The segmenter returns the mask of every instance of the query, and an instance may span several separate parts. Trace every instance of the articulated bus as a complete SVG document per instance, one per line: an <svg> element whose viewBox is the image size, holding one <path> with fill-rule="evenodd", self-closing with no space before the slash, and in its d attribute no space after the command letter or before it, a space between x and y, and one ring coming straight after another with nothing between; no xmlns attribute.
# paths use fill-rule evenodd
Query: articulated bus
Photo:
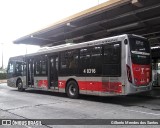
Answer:
<svg viewBox="0 0 160 128"><path fill-rule="evenodd" d="M20 92L26 89L38 89L51 91L56 92L62 92L67 94L71 98L78 98L79 94L95 95L102 96L128 95L152 90L151 81L151 64L150 45L147 39L143 37L131 34L124 34L126 35L121 35L82 43L69 45L69 44L51 47L46 47L39 51L35 53L29 54L22 56L12 57L9 59L7 72L8 78L8 86L13 87L17 87Z"/></svg>

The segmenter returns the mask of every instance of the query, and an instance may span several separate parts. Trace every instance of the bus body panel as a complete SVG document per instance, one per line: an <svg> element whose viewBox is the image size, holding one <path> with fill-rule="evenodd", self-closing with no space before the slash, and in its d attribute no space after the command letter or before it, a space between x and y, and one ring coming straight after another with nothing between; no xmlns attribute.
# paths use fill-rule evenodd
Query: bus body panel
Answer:
<svg viewBox="0 0 160 128"><path fill-rule="evenodd" d="M47 77L41 77L43 76L39 77L34 77L34 83L33 87L35 88L48 89L48 82Z"/></svg>
<svg viewBox="0 0 160 128"><path fill-rule="evenodd" d="M17 80L18 77L13 77L9 79L7 79L7 84L8 86L16 88L16 84Z"/></svg>
<svg viewBox="0 0 160 128"><path fill-rule="evenodd" d="M126 60L126 74L125 89L126 91L125 90L125 95L133 94L143 92L152 90L151 79L151 63L149 64L134 64L132 59L130 43L128 43L126 46L126 55L125 53L126 57L125 56ZM130 70L131 80L130 82L128 77L129 77L127 73L129 71L127 71L128 69L127 68L131 69ZM128 36L127 38L128 42L129 42L130 42ZM139 38L140 37L136 38L139 39Z"/></svg>
<svg viewBox="0 0 160 128"><path fill-rule="evenodd" d="M16 88L17 87L17 83L19 79L22 81L24 88L27 88L26 83L26 76L16 76L18 77L13 77L9 79L7 79L7 84L8 86Z"/></svg>

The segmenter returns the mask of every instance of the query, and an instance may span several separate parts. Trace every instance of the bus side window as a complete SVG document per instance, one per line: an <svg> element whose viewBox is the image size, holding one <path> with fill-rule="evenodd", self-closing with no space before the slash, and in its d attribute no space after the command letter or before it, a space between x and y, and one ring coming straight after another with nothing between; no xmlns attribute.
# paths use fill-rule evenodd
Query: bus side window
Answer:
<svg viewBox="0 0 160 128"><path fill-rule="evenodd" d="M17 62L16 64L15 71L17 75L22 75L23 73L23 66L22 62Z"/></svg>
<svg viewBox="0 0 160 128"><path fill-rule="evenodd" d="M63 76L64 74L68 74L72 75L77 73L78 63L78 50L71 50L63 52L62 51L61 56L60 68L60 72Z"/></svg>
<svg viewBox="0 0 160 128"><path fill-rule="evenodd" d="M13 63L11 61L8 66L8 73L13 73Z"/></svg>
<svg viewBox="0 0 160 128"><path fill-rule="evenodd" d="M40 62L41 61L37 60L35 62L35 75L39 75L40 73Z"/></svg>
<svg viewBox="0 0 160 128"><path fill-rule="evenodd" d="M80 73L83 74L84 69L85 69L89 68L90 64L91 52L90 48L82 48L84 49L80 49Z"/></svg>
<svg viewBox="0 0 160 128"><path fill-rule="evenodd" d="M67 68L69 64L67 62L65 52L62 52L61 55L61 61L60 68L62 69L66 69Z"/></svg>
<svg viewBox="0 0 160 128"><path fill-rule="evenodd" d="M107 76L111 76L115 77L116 76L120 76L121 74L121 43L119 42L114 42L116 43L106 44L104 46L104 50L103 65L103 75Z"/></svg>
<svg viewBox="0 0 160 128"><path fill-rule="evenodd" d="M67 57L69 64L69 69L74 69L75 70L77 68L78 64L78 52L75 50L71 50L73 51L68 51L68 59Z"/></svg>
<svg viewBox="0 0 160 128"><path fill-rule="evenodd" d="M91 76L101 74L102 70L102 59L101 61L102 55L102 46L98 45L99 46L88 47L90 48L84 48L80 49L80 74L83 74L88 76L91 75Z"/></svg>
<svg viewBox="0 0 160 128"><path fill-rule="evenodd" d="M46 60L42 60L42 64L41 62L42 66L42 70L41 74L46 75L47 71L46 67L47 69Z"/></svg>
<svg viewBox="0 0 160 128"><path fill-rule="evenodd" d="M86 47L88 48L84 48L80 49L80 62L79 66L80 64L79 69L79 73L84 75L85 76L94 75L96 73L95 60L94 60L96 58L93 57L94 55L92 57L92 51L92 47ZM94 59L91 59L93 58L91 57L95 58Z"/></svg>
<svg viewBox="0 0 160 128"><path fill-rule="evenodd" d="M34 60L34 75L37 76L46 76L47 74L47 60L46 56L37 56Z"/></svg>
<svg viewBox="0 0 160 128"><path fill-rule="evenodd" d="M93 71L91 74L93 75L96 74L94 75L99 74L103 73L102 72L102 46L95 46L91 48L91 54L90 65L90 69L94 70Z"/></svg>

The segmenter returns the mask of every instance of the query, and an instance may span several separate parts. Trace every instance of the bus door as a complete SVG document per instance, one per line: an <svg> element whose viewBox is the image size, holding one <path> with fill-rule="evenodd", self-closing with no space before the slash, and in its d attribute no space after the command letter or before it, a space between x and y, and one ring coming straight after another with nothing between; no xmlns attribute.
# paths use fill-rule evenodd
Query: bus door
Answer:
<svg viewBox="0 0 160 128"><path fill-rule="evenodd" d="M49 63L49 71L48 69L49 73L48 71L49 85L51 87L58 87L58 55L56 55L51 57L50 56Z"/></svg>
<svg viewBox="0 0 160 128"><path fill-rule="evenodd" d="M9 61L7 69L7 82L8 86L15 86L16 88L16 84L14 79L15 77L15 62L13 61Z"/></svg>
<svg viewBox="0 0 160 128"><path fill-rule="evenodd" d="M30 85L32 87L34 84L34 74L33 63L33 59L29 59L28 62L28 66L27 64L28 70L27 69L28 73L28 85Z"/></svg>

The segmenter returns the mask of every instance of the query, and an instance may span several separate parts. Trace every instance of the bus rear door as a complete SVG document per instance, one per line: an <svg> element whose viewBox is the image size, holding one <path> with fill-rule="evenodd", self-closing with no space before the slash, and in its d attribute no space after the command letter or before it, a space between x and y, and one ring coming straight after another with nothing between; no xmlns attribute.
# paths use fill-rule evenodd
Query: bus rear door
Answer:
<svg viewBox="0 0 160 128"><path fill-rule="evenodd" d="M58 55L54 55L56 56L51 56L49 59L49 67L48 65L49 69L48 72L49 86L50 88L54 87L58 87Z"/></svg>

